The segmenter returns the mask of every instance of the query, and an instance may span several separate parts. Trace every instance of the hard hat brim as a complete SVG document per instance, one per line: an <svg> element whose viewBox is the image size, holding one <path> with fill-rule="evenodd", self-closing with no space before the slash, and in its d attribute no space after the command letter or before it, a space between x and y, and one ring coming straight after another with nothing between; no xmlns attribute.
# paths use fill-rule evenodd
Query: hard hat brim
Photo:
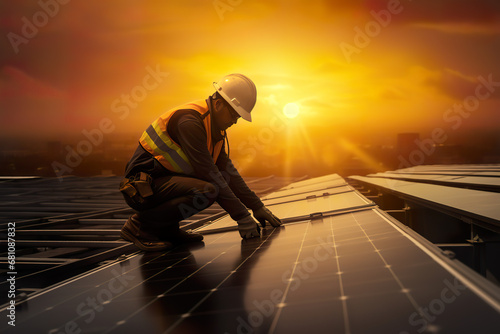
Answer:
<svg viewBox="0 0 500 334"><path fill-rule="evenodd" d="M239 106L236 105L229 97L225 92L221 90L219 85L217 84L219 83L214 82L213 85L216 90L229 105L245 120L249 122L253 122L252 121L251 113L246 111L243 107Z"/></svg>

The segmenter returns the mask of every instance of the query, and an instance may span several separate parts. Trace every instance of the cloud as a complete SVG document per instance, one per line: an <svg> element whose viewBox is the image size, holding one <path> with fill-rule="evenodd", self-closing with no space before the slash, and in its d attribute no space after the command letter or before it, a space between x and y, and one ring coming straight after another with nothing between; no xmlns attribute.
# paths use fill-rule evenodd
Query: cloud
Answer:
<svg viewBox="0 0 500 334"><path fill-rule="evenodd" d="M36 78L17 68L10 66L6 66L1 69L0 74L0 98L3 99L22 98L35 99L58 99L64 97L63 91L59 90L48 83Z"/></svg>
<svg viewBox="0 0 500 334"><path fill-rule="evenodd" d="M442 22L493 22L499 17L500 9L500 3L495 0L476 0L472 2L469 0L442 0L438 1L432 0L420 0L416 1L398 1L403 10L397 18L409 21ZM364 1L355 1L351 2L352 5L363 6L368 10L380 10L387 9L391 0L366 0Z"/></svg>
<svg viewBox="0 0 500 334"><path fill-rule="evenodd" d="M284 90L290 89L291 87L290 85L282 84L275 84L271 85L264 85L260 87L260 89L268 91L267 90L273 91Z"/></svg>
<svg viewBox="0 0 500 334"><path fill-rule="evenodd" d="M408 25L416 28L437 30L441 32L463 34L496 34L500 33L499 25L500 15L500 3L496 0L478 0L474 1L464 0L420 0L416 1L399 1L397 8L401 8L401 12L391 15L391 24L397 24ZM371 20L370 12L374 11L376 12L387 11L390 0L356 0L347 2L333 1L327 1L327 6L331 12L335 12L344 11L354 19L363 20Z"/></svg>
<svg viewBox="0 0 500 334"><path fill-rule="evenodd" d="M53 112L55 107L81 127L93 125L92 120L110 114L110 103L142 82L146 67L159 65L171 75L162 87L148 96L125 123L133 130L141 126L136 120L148 120L163 109L211 93L211 82L225 74L237 71L247 74L256 82L262 107L274 110L290 102L300 102L304 116L323 114L341 125L363 117L371 120L369 110L376 107L382 110L421 108L426 110L440 102L449 102L449 97L460 100L474 92L479 74L485 75L498 69L490 34L498 30L499 6L496 1L400 0L404 9L361 53L352 64L347 64L338 49L339 40L353 41L355 25L364 28L366 23L374 19L369 12L387 9L388 0L322 0L307 2L297 0L243 1L220 20L212 1L202 2L195 0L172 2L156 0L104 1L73 1L62 7L58 14L15 56L5 37L3 42L9 52L0 55L0 86L2 97L14 109L30 115ZM0 32L20 31L23 16L30 18L39 8L36 1L27 6L22 2L11 2L8 12L0 13ZM33 102L40 99L46 99L45 109ZM407 73L412 67L422 67L421 72ZM310 118L310 122L326 124L323 119ZM46 100L59 101L59 105L52 105Z"/></svg>
<svg viewBox="0 0 500 334"><path fill-rule="evenodd" d="M390 100L404 100L408 99L408 93L403 91L404 90L394 87L389 87L385 89L379 95L381 99Z"/></svg>
<svg viewBox="0 0 500 334"><path fill-rule="evenodd" d="M427 78L424 83L435 88L444 94L455 99L462 100L470 95L474 95L477 86L482 83L478 80L479 76L466 75L456 70L448 69L444 69L444 70L437 72ZM490 97L496 99L500 98L500 91L498 90ZM497 82L496 78L493 75L493 80Z"/></svg>
<svg viewBox="0 0 500 334"><path fill-rule="evenodd" d="M491 35L500 34L500 22L481 22L477 23L463 22L452 22L438 23L421 22L417 23L411 24L412 27L419 29L432 30L444 33L454 34L471 35Z"/></svg>
<svg viewBox="0 0 500 334"><path fill-rule="evenodd" d="M422 1L416 1L408 4L405 16L408 20L414 21L427 22L458 23L474 23L478 24L493 23L498 20L500 13L500 3L495 0L478 0L473 2L466 0L443 0L439 1L427 0Z"/></svg>
<svg viewBox="0 0 500 334"><path fill-rule="evenodd" d="M472 2L465 0L447 0L437 1L428 0L424 1L415 1L407 5L407 10L401 15L401 19L406 23L415 28L430 30L451 34L473 35L496 34L500 34L500 2L493 0L481 0Z"/></svg>
<svg viewBox="0 0 500 334"><path fill-rule="evenodd" d="M278 106L279 104L276 99L276 96L273 94L268 95L270 96L264 96L259 99L264 103L268 104L272 106Z"/></svg>
<svg viewBox="0 0 500 334"><path fill-rule="evenodd" d="M44 133L58 131L65 126L64 122L63 102L67 95L57 88L46 82L30 75L23 71L15 67L7 66L0 69L0 122L3 134L14 134L18 135L27 133L31 135Z"/></svg>

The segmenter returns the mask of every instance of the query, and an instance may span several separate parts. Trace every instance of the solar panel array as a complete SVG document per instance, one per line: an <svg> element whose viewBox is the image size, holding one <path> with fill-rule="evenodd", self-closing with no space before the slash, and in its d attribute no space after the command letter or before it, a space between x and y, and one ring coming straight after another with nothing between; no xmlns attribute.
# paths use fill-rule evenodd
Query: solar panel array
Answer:
<svg viewBox="0 0 500 334"><path fill-rule="evenodd" d="M500 192L500 165L422 165L408 168L369 175L369 177L374 177L424 183L479 190L483 190L493 192Z"/></svg>
<svg viewBox="0 0 500 334"><path fill-rule="evenodd" d="M234 223L224 216L200 226L198 230L206 236L203 243L180 246L168 252L130 254L119 260L53 287L19 304L17 308L16 331L24 333L133 333L138 332L161 333L405 333L450 333L469 332L496 333L500 325L500 295L497 287L459 262L448 257L439 249L385 213L336 174L297 182L264 197L265 203L286 222L282 228L265 228L260 238L241 240ZM9 325L2 323L0 329L7 330ZM5 311L0 315L5 319Z"/></svg>
<svg viewBox="0 0 500 334"><path fill-rule="evenodd" d="M119 232L126 220L133 212L126 204L118 189L121 177L108 176L84 178L78 177L51 178L29 177L0 177L0 224L1 242L4 251L0 255L1 271L4 276L10 271L7 248L8 242L7 236L8 226L15 226L15 253L16 291L18 300L37 293L52 285L78 275L107 261L112 261L122 255L137 252L136 247L120 238ZM247 181L258 194L266 194L289 183L295 179L269 176L264 178L248 178ZM225 214L218 204L213 206L181 222L181 226L187 229L197 227ZM1 281L0 286L0 304L8 303L7 293L9 286L8 281Z"/></svg>
<svg viewBox="0 0 500 334"><path fill-rule="evenodd" d="M460 165L432 166L419 166L393 171L362 176L351 176L348 180L363 187L364 191L384 210L393 210L394 216L445 250L455 253L458 258L500 286L500 264L498 260L500 252L500 165Z"/></svg>

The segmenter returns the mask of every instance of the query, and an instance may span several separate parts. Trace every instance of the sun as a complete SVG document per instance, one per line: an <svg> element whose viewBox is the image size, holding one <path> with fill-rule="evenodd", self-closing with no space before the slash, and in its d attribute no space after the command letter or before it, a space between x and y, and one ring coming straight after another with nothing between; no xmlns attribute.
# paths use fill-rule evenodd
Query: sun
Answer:
<svg viewBox="0 0 500 334"><path fill-rule="evenodd" d="M283 109L283 112L285 116L291 119L297 117L300 111L299 109L299 105L295 103L289 103L285 105Z"/></svg>

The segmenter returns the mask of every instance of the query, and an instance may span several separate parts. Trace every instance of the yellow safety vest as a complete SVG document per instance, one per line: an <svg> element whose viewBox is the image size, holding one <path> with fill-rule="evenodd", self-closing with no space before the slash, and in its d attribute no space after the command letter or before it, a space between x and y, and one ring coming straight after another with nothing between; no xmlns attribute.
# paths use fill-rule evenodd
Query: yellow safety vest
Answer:
<svg viewBox="0 0 500 334"><path fill-rule="evenodd" d="M164 113L158 118L145 130L140 139L141 146L147 151L168 170L178 173L193 175L194 171L192 166L188 158L178 143L174 142L170 137L167 131L168 127L168 123L174 113L180 110L187 109L196 110L199 114L204 116L203 122L207 135L207 149L211 153L214 163L215 163L221 151L223 144L223 139L213 144L212 135L211 114L204 115L209 111L208 105L206 100L198 100L172 109Z"/></svg>

